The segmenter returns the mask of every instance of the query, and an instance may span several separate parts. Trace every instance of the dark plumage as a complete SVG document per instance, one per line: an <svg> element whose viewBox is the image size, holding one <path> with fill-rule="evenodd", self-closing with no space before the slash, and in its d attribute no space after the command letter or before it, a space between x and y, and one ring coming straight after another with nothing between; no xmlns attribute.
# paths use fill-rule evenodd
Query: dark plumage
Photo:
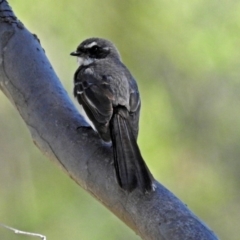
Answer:
<svg viewBox="0 0 240 240"><path fill-rule="evenodd" d="M92 122L102 139L107 142L112 141L114 159L114 163L117 179L119 184L124 190L131 191L136 188L140 188L143 192L152 190L152 177L141 155L137 142L139 117L141 104L137 84L131 74L121 61L119 52L111 42L107 40L98 38L91 38L84 41L80 44L75 52L70 55L77 56L80 65L74 76L74 95L82 106L89 118Z"/></svg>

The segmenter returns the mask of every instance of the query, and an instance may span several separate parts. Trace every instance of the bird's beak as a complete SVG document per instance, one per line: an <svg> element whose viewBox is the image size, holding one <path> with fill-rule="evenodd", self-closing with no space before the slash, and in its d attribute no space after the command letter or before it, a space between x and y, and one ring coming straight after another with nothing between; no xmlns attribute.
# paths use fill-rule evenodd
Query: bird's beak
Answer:
<svg viewBox="0 0 240 240"><path fill-rule="evenodd" d="M75 51L76 52L71 52L70 55L73 56L79 56L81 54L79 52Z"/></svg>

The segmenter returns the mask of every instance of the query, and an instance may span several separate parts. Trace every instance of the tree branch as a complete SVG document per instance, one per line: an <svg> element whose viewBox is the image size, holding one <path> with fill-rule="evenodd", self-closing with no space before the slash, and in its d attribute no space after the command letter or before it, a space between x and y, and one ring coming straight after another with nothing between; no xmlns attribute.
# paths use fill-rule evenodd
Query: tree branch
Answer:
<svg viewBox="0 0 240 240"><path fill-rule="evenodd" d="M161 184L156 182L157 187L155 191L149 194L142 195L137 189L128 195L120 189L115 179L111 147L102 142L97 135L87 124L75 108L52 68L36 36L32 34L17 20L7 3L3 0L0 5L0 88L16 108L26 124L36 145L47 157L55 162L77 183L97 199L144 239L175 240L179 239L210 240L217 239L213 232L192 213L186 206Z"/></svg>
<svg viewBox="0 0 240 240"><path fill-rule="evenodd" d="M4 224L0 223L0 226L9 230L13 231L15 234L26 235L34 237L38 237L42 239L43 240L47 240L46 236L45 236L41 234L28 232L16 229L8 226Z"/></svg>

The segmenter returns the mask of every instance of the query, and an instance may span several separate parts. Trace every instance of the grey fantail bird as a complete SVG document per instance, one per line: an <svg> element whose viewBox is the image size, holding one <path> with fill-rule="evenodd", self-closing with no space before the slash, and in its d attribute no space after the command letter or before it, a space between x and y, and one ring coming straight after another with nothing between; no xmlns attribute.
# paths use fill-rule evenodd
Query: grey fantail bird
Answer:
<svg viewBox="0 0 240 240"><path fill-rule="evenodd" d="M117 49L110 41L99 38L91 38L84 41L78 46L76 51L71 53L72 56L76 56L80 65L74 76L74 95L80 103L102 139L107 142L112 141L114 163L117 179L120 187L129 192L138 187L143 192L148 192L153 190L153 178L141 155L140 150L137 144L138 129L140 109L141 103L137 83L129 71L121 61L120 55Z"/></svg>

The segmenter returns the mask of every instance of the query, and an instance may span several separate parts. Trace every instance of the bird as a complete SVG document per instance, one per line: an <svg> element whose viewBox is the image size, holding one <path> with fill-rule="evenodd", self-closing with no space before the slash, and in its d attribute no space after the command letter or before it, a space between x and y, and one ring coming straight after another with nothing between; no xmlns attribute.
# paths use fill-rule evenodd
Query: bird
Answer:
<svg viewBox="0 0 240 240"><path fill-rule="evenodd" d="M69 54L76 57L79 65L74 75L74 86L73 93L79 104L81 105L87 116L103 141L112 143L114 164L117 182L122 189L128 192L138 189L144 193L150 192L154 190L153 177L148 168L142 156L137 143L137 139L139 130L139 122L141 103L138 87L136 81L128 69L123 63L119 52L113 43L106 39L94 37L87 39L80 43L75 51Z"/></svg>

